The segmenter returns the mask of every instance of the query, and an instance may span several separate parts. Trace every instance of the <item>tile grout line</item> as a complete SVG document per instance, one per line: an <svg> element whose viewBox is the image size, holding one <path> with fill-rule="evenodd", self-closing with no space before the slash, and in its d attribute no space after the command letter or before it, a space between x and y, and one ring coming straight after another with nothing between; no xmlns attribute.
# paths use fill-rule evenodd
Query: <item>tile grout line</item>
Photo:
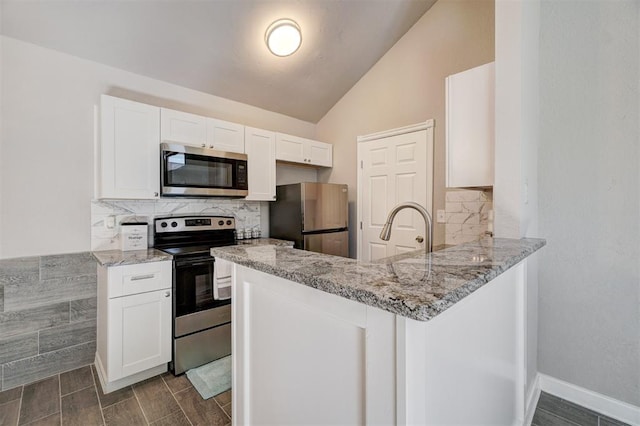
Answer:
<svg viewBox="0 0 640 426"><path fill-rule="evenodd" d="M134 386L132 384L131 387L134 397L142 413L144 418L147 425L149 425L151 424L148 419L138 397Z"/></svg>
<svg viewBox="0 0 640 426"><path fill-rule="evenodd" d="M92 369L90 364L89 369L91 374L94 386L94 390L97 399L101 417L103 422L103 425L106 425L106 421L104 417L104 414L102 404L98 394L97 385L98 387L99 383L97 383L95 375L94 377L93 367ZM97 371L96 369L96 373L97 375Z"/></svg>
<svg viewBox="0 0 640 426"><path fill-rule="evenodd" d="M163 382L169 391L172 397L176 402L180 410L183 414L187 420L189 424L193 426L193 424L189 418L181 405L175 396L176 393L178 393L178 392L174 393L169 387L164 378L164 377L160 376ZM188 389L187 387L186 389L180 390L182 391ZM169 374L171 374L170 371Z"/></svg>
<svg viewBox="0 0 640 426"><path fill-rule="evenodd" d="M22 401L24 393L24 384L21 388L20 399L19 401L18 414L16 421L16 426L20 425L19 424L20 413L22 408Z"/></svg>
<svg viewBox="0 0 640 426"><path fill-rule="evenodd" d="M62 399L61 384L60 373L56 376L58 376L58 382L59 398L60 416L60 425L62 426Z"/></svg>

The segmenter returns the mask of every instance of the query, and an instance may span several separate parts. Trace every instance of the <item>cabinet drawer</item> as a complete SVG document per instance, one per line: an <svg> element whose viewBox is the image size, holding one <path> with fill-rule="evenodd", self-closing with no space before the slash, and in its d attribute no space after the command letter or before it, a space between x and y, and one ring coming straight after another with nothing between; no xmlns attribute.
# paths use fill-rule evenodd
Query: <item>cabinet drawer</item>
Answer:
<svg viewBox="0 0 640 426"><path fill-rule="evenodd" d="M109 279L108 298L111 298L171 288L172 284L172 261L157 262L111 267L108 269Z"/></svg>

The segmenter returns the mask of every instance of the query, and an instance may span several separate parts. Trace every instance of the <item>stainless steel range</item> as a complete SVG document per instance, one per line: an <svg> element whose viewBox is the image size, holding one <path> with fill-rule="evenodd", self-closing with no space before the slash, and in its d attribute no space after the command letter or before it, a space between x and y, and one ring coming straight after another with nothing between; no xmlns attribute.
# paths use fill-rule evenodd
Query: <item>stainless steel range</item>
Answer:
<svg viewBox="0 0 640 426"><path fill-rule="evenodd" d="M187 370L231 354L231 304L230 293L214 291L215 259L210 256L210 248L234 244L235 219L231 217L208 216L156 218L154 222L154 247L173 255L173 358L170 367L175 375L182 374Z"/></svg>

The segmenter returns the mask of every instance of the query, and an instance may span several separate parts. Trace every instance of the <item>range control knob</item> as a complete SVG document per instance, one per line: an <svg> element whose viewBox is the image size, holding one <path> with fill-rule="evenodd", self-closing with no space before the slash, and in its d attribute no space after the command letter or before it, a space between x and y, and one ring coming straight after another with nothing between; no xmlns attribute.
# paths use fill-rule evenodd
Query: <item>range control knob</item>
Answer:
<svg viewBox="0 0 640 426"><path fill-rule="evenodd" d="M219 220L221 221L218 221L218 225L220 226L224 225L224 221L223 220Z"/></svg>
<svg viewBox="0 0 640 426"><path fill-rule="evenodd" d="M178 226L178 223L174 221L172 222L171 223L171 227L172 227L174 228Z"/></svg>
<svg viewBox="0 0 640 426"><path fill-rule="evenodd" d="M166 222L162 222L161 225L162 228L166 228L167 227L167 223Z"/></svg>
<svg viewBox="0 0 640 426"><path fill-rule="evenodd" d="M232 223L232 221L231 220L227 220L226 223L227 225L231 225Z"/></svg>

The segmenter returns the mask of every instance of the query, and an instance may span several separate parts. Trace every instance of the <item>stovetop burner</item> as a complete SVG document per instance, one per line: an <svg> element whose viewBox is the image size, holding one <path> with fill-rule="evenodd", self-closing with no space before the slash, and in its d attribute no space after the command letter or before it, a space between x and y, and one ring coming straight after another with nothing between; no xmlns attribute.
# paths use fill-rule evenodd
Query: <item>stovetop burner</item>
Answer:
<svg viewBox="0 0 640 426"><path fill-rule="evenodd" d="M217 247L235 244L235 221L234 217L210 216L186 216L178 217L155 218L154 223L155 240L154 244L155 248L166 252L176 257L200 255L208 254L211 247Z"/></svg>

